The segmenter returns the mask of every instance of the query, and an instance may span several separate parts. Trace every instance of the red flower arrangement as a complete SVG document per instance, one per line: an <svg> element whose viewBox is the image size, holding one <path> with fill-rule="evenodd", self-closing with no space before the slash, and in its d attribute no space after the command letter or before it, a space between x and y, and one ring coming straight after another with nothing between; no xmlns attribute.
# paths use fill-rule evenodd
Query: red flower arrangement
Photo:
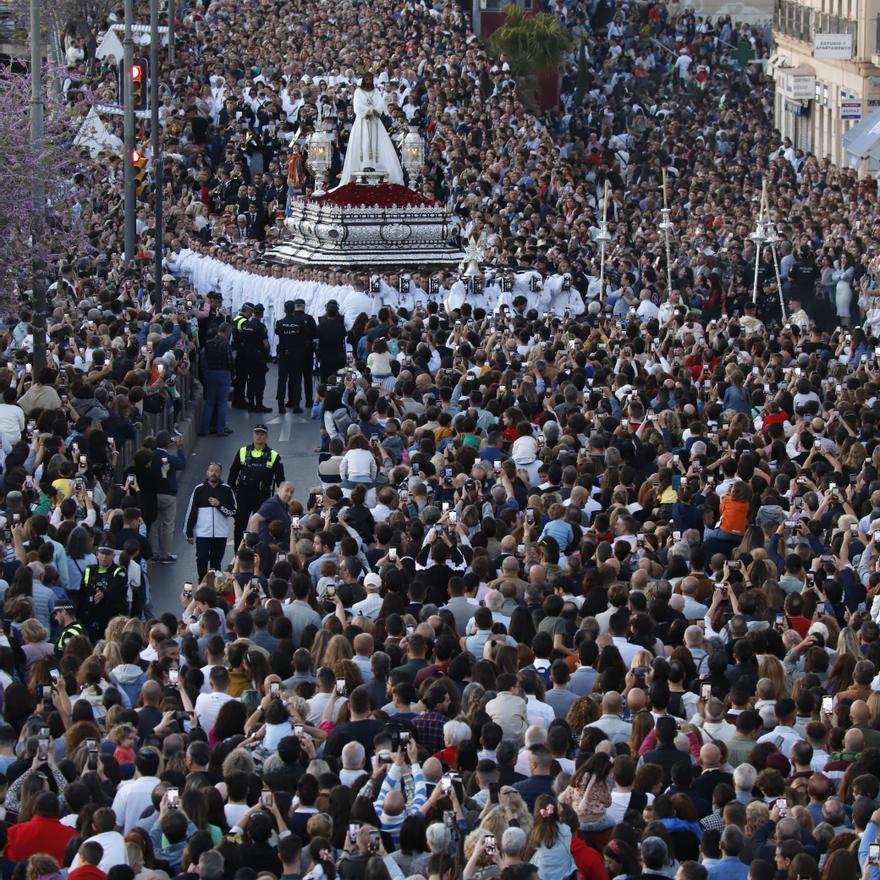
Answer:
<svg viewBox="0 0 880 880"><path fill-rule="evenodd" d="M434 206L436 201L398 184L385 183L374 186L349 183L343 186L314 199L317 203L348 207L371 207L377 205L381 208Z"/></svg>

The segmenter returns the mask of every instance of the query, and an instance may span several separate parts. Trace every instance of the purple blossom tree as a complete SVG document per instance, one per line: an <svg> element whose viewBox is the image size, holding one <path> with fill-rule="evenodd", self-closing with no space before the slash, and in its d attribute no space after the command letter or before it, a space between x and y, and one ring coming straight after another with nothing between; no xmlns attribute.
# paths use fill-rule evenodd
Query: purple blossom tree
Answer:
<svg viewBox="0 0 880 880"><path fill-rule="evenodd" d="M59 258L82 248L87 241L86 230L80 222L83 195L76 183L78 173L89 175L93 169L91 160L72 143L87 109L84 100L74 105L55 98L55 88L45 86L57 72L50 69L44 71L44 136L42 143L32 146L30 142L30 75L26 72L20 74L6 65L0 65L0 289L7 298L15 288L22 289L29 287L34 263L43 262L50 275ZM46 197L43 230L39 240L34 242L32 232L37 207L33 203L32 189L36 174L43 174Z"/></svg>

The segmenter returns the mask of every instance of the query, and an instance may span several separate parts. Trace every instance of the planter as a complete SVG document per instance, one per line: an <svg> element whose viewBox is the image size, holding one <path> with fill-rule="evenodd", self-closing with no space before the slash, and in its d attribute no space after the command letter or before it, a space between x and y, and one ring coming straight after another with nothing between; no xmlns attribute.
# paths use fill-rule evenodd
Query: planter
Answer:
<svg viewBox="0 0 880 880"><path fill-rule="evenodd" d="M542 111L546 111L554 108L558 106L560 101L560 91L561 77L558 69L536 74L538 103Z"/></svg>

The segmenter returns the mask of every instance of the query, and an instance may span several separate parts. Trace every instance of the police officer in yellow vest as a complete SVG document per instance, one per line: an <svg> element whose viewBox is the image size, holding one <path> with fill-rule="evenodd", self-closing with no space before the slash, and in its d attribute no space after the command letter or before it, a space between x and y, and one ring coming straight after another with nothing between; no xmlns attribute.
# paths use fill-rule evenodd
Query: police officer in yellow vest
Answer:
<svg viewBox="0 0 880 880"><path fill-rule="evenodd" d="M245 302L240 308L238 314L232 319L232 338L235 355L235 367L233 373L231 405L235 408L247 408L245 397L245 386L248 375L248 369L249 361L248 354L244 349L244 339L242 331L245 325L252 318L254 311L253 303Z"/></svg>
<svg viewBox="0 0 880 880"><path fill-rule="evenodd" d="M267 442L268 430L265 424L258 424L253 428L252 443L240 448L229 470L228 484L234 488L237 504L235 523L235 548L239 547L250 517L285 479L283 464L280 455L269 447Z"/></svg>
<svg viewBox="0 0 880 880"><path fill-rule="evenodd" d="M57 600L53 609L53 617L56 624L61 630L55 641L55 653L59 656L63 654L65 646L70 639L76 636L87 635L85 626L76 620L74 604L68 599Z"/></svg>
<svg viewBox="0 0 880 880"><path fill-rule="evenodd" d="M128 577L124 568L116 563L114 547L102 546L96 549L97 563L89 566L85 570L78 596L80 604L79 615L89 631L93 641L99 637L103 637L103 631L112 618L118 615L129 615Z"/></svg>

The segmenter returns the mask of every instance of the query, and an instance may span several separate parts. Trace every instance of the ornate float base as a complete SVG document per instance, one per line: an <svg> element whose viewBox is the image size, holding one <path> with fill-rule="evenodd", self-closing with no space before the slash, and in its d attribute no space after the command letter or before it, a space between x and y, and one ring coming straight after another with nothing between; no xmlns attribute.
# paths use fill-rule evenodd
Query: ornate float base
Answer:
<svg viewBox="0 0 880 880"><path fill-rule="evenodd" d="M452 242L456 227L446 208L403 186L385 183L371 184L350 183L320 196L292 202L285 225L288 234L281 244L266 252L265 259L274 263L330 267L379 266L399 267L410 266L424 268L460 263L463 252Z"/></svg>

